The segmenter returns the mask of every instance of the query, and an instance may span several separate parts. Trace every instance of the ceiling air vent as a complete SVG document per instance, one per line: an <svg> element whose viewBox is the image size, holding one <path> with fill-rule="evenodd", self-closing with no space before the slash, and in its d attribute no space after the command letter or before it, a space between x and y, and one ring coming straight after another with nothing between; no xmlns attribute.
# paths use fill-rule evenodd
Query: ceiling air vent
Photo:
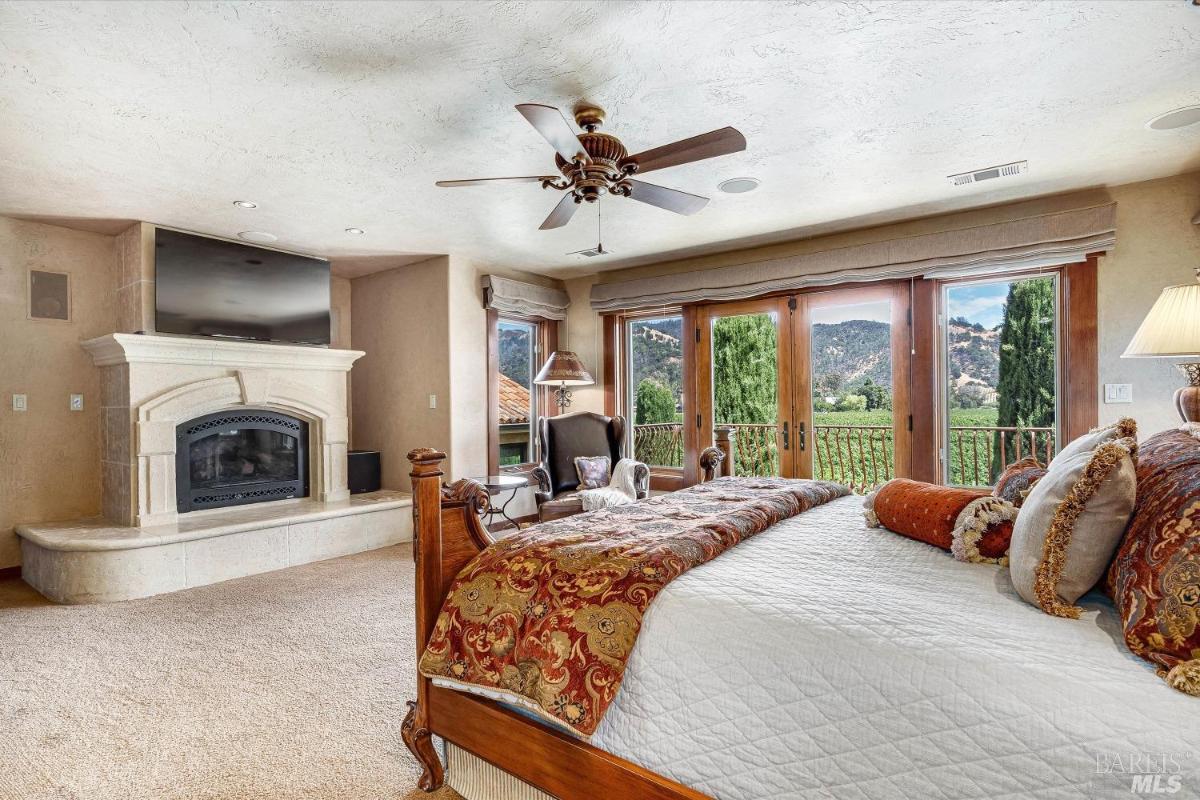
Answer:
<svg viewBox="0 0 1200 800"><path fill-rule="evenodd" d="M953 186L966 185L997 178L1022 174L1028 172L1028 161L1021 161L948 176Z"/></svg>

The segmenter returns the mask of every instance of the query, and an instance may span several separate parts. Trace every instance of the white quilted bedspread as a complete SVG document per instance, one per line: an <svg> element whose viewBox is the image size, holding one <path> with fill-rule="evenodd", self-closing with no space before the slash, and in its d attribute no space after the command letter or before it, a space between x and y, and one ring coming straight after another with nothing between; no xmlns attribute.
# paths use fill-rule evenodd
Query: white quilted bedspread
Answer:
<svg viewBox="0 0 1200 800"><path fill-rule="evenodd" d="M1171 690L1124 647L1112 605L1096 593L1085 598L1083 620L1052 618L1019 600L1002 568L959 563L944 552L862 524L862 498L846 497L776 526L670 583L650 607L619 693L591 743L722 800L785 798L1090 798L1130 796L1135 771L1166 771L1158 785L1169 790L1175 772L1176 797L1200 797L1200 701Z"/></svg>

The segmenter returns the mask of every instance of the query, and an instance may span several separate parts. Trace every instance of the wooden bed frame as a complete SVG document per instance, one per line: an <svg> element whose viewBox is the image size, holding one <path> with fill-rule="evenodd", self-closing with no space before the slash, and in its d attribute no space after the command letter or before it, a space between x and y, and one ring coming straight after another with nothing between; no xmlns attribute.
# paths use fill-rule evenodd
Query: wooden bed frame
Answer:
<svg viewBox="0 0 1200 800"><path fill-rule="evenodd" d="M444 785L444 769L431 738L435 734L560 800L593 800L598 797L635 798L642 800L709 800L708 796L535 721L486 698L436 686L418 672L416 700L411 702L401 730L404 742L424 768L418 786L429 793ZM441 465L446 455L433 449L418 449L409 453L414 502L414 541L417 654L423 651L454 578L469 560L494 540L480 520L490 497L482 485L468 479L443 487ZM699 458L703 480L732 473L731 430L717 429L717 447L706 449Z"/></svg>

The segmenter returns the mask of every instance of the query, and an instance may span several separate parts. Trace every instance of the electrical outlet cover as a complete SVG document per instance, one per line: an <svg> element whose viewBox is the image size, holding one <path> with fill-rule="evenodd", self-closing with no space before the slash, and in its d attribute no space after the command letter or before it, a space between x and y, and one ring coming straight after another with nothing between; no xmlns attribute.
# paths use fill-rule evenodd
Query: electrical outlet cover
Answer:
<svg viewBox="0 0 1200 800"><path fill-rule="evenodd" d="M84 396L81 394L70 394L69 407L71 411L82 411L84 407Z"/></svg>
<svg viewBox="0 0 1200 800"><path fill-rule="evenodd" d="M12 394L12 410L21 412L26 411L28 406L27 401L27 395L23 394Z"/></svg>

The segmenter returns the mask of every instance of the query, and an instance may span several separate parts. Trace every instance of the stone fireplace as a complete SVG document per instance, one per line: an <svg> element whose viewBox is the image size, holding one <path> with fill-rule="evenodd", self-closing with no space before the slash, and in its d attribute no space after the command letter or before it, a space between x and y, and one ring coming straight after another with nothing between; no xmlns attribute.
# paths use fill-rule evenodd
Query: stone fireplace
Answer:
<svg viewBox="0 0 1200 800"><path fill-rule="evenodd" d="M199 506L176 492L182 462L178 448L181 425L216 415L260 411L282 415L301 423L306 432L304 473L294 480L308 483L308 495L323 501L345 500L349 495L345 479L348 436L346 374L362 352L311 347L134 334L113 334L83 343L103 373L103 446L104 516L125 525L146 526L174 522L182 509L190 514L217 504ZM297 495L294 491L278 492L279 499Z"/></svg>
<svg viewBox="0 0 1200 800"><path fill-rule="evenodd" d="M22 544L22 577L44 595L61 603L84 603L134 599L391 545L412 539L411 495L387 490L350 496L347 485L347 372L363 352L279 344L117 333L82 343L101 371L103 517L16 526Z"/></svg>

